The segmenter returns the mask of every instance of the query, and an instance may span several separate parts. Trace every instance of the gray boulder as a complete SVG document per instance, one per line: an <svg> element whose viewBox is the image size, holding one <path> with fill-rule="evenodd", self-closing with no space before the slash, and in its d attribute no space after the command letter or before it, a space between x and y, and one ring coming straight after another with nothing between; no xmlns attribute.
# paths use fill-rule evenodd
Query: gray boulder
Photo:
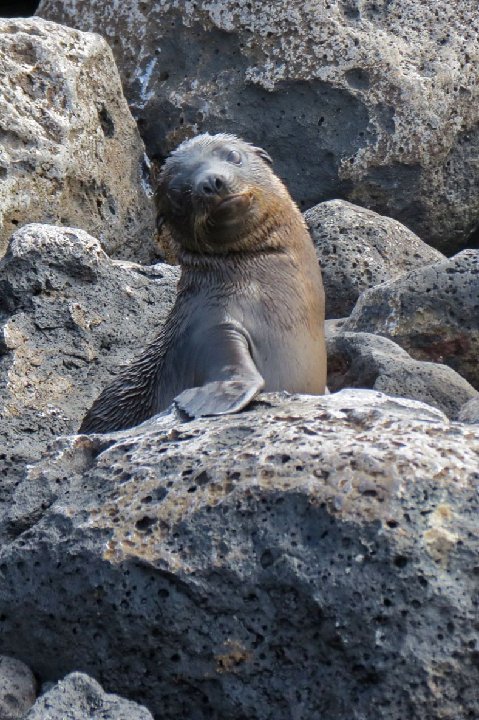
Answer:
<svg viewBox="0 0 479 720"><path fill-rule="evenodd" d="M449 423L441 412L422 403L389 397L371 390L349 390L324 397L265 395L246 413L187 422L168 412L133 429L113 435L71 437L58 440L52 452L22 482L26 492L37 488L38 511L28 527L10 535L0 552L0 608L3 648L19 648L45 682L80 667L112 691L142 700L158 718L289 720L293 717L359 720L373 716L377 720L478 717L476 592L479 430ZM38 488L42 477L43 500Z"/></svg>
<svg viewBox="0 0 479 720"><path fill-rule="evenodd" d="M0 720L19 720L23 718L35 701L37 684L34 675L28 666L16 658L0 655Z"/></svg>
<svg viewBox="0 0 479 720"><path fill-rule="evenodd" d="M315 245L322 272L326 298L326 318L341 318L350 314L359 296L364 290L396 277L405 272L445 259L443 255L426 244L405 226L393 219L340 200L334 200L318 204L303 214Z"/></svg>
<svg viewBox="0 0 479 720"><path fill-rule="evenodd" d="M305 4L303 0L282 0L273 4L232 0L175 3L134 1L112 5L110 0L40 0L39 15L84 30L102 33L111 45L120 70L126 94L150 154L161 160L181 140L202 131L232 131L267 148L302 209L339 196L399 220L436 247L450 250L461 245L477 227L479 214L479 176L475 169L479 145L479 65L476 60L478 32L475 4L436 0L432 3L415 0L383 0L374 3L351 0L319 0Z"/></svg>
<svg viewBox="0 0 479 720"><path fill-rule="evenodd" d="M459 412L465 403L473 398L477 400L479 394L472 386L450 367L441 364L414 360L406 351L387 338L367 333L345 333L329 337L327 342L328 364L328 388L332 392L345 388L371 388L393 396L403 397L421 401L439 409L452 419L456 419Z"/></svg>
<svg viewBox="0 0 479 720"><path fill-rule="evenodd" d="M458 418L460 422L469 423L479 423L479 396L471 399L461 407Z"/></svg>
<svg viewBox="0 0 479 720"><path fill-rule="evenodd" d="M8 20L0 18L0 94L2 101L0 124L0 257L4 254L9 236L25 223L38 222L80 227L99 238L104 249L113 256L150 262L156 251L155 212L144 146L123 94L117 69L109 46L100 36L85 33L37 18Z"/></svg>
<svg viewBox="0 0 479 720"><path fill-rule="evenodd" d="M414 270L395 279L363 292L350 316L342 325L342 331L375 333L392 339L409 353L414 359L443 363L454 369L477 389L479 388L479 250L464 251L449 259Z"/></svg>
<svg viewBox="0 0 479 720"><path fill-rule="evenodd" d="M86 674L77 672L69 675L41 696L25 717L24 720L87 720L140 720L153 720L153 717L148 710L134 702L129 701L116 695L105 693L99 684Z"/></svg>
<svg viewBox="0 0 479 720"><path fill-rule="evenodd" d="M2 449L0 456L0 513L8 504L12 488L23 471L23 465L38 460L47 445L57 434L75 432L87 409L121 364L127 361L156 334L174 300L178 270L165 265L147 267L110 259L101 248L98 241L81 230L44 225L27 225L12 237L7 255L0 262L0 445Z"/></svg>

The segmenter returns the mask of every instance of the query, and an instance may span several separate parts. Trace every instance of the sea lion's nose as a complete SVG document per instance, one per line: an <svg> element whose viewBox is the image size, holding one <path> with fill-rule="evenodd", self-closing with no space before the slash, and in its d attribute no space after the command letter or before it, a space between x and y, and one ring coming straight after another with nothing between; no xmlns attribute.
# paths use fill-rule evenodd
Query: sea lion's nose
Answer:
<svg viewBox="0 0 479 720"><path fill-rule="evenodd" d="M213 197L216 195L220 195L224 190L226 186L226 181L225 177L217 173L208 173L199 177L196 183L196 190L198 194L204 197Z"/></svg>

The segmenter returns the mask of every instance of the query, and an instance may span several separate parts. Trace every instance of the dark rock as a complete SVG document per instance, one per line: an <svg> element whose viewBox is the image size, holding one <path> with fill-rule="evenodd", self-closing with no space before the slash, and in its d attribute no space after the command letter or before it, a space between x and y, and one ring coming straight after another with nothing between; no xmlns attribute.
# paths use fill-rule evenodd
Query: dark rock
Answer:
<svg viewBox="0 0 479 720"><path fill-rule="evenodd" d="M479 397L475 397L470 400L461 407L458 418L460 422L469 423L479 423Z"/></svg>
<svg viewBox="0 0 479 720"><path fill-rule="evenodd" d="M479 390L479 251L468 250L444 261L415 270L364 292L360 297L351 315L342 326L343 332L369 332L389 337L407 351L413 358L447 364Z"/></svg>
<svg viewBox="0 0 479 720"><path fill-rule="evenodd" d="M180 140L203 131L232 131L267 148L302 209L339 196L398 219L439 249L459 249L479 224L479 175L475 169L479 148L479 67L476 56L479 29L475 5L439 0L429 3L412 0L384 0L374 3L349 0L285 1L273 4L215 0L204 3L170 3L135 0L112 7L111 0L41 0L39 15L84 30L102 33L113 48L127 96L150 154L161 160Z"/></svg>
<svg viewBox="0 0 479 720"><path fill-rule="evenodd" d="M350 314L359 296L364 290L396 277L407 271L445 259L441 253L427 245L408 229L395 220L340 200L334 200L317 205L306 212L304 216L311 233L321 265L326 298L326 318L341 318Z"/></svg>
<svg viewBox="0 0 479 720"><path fill-rule="evenodd" d="M39 2L41 0L3 0L2 4L1 15L3 17L7 17L30 16L34 14L38 8Z"/></svg>
<svg viewBox="0 0 479 720"><path fill-rule="evenodd" d="M479 432L470 427L449 424L442 412L418 402L387 397L374 391L356 390L321 397L265 395L246 413L183 423L173 413L157 417L134 429L113 435L65 438L21 484L28 489L41 476L50 498L31 526L5 543L0 554L0 610L3 649L20 648L44 681L54 680L77 667L97 677L107 689L147 704L161 719L222 720L316 718L343 720L371 718L385 720L479 717L477 685L477 539Z"/></svg>
<svg viewBox="0 0 479 720"><path fill-rule="evenodd" d="M0 460L0 514L8 504L12 488L22 474L24 464L37 461L48 443L58 434L74 432L96 396L122 363L126 362L156 334L174 300L178 270L163 264L147 267L109 259L96 240L81 230L42 225L29 225L18 231L11 240L8 253L0 263Z"/></svg>
<svg viewBox="0 0 479 720"><path fill-rule="evenodd" d="M36 688L37 684L34 676L29 667L23 662L15 658L0 655L0 720L20 720L35 702L36 696Z"/></svg>
<svg viewBox="0 0 479 720"><path fill-rule="evenodd" d="M152 716L146 708L115 695L105 693L99 684L86 674L76 672L69 675L52 688L46 694L39 698L28 714L24 718L24 720L87 720L140 720L153 720Z"/></svg>
<svg viewBox="0 0 479 720"><path fill-rule="evenodd" d="M448 366L436 363L417 361L410 357L406 351L387 338L366 333L346 333L331 336L327 341L328 363L328 389L332 392L346 388L371 388L393 396L408 398L423 402L439 409L452 419L456 419L461 408L469 400L478 396L477 391L465 380Z"/></svg>

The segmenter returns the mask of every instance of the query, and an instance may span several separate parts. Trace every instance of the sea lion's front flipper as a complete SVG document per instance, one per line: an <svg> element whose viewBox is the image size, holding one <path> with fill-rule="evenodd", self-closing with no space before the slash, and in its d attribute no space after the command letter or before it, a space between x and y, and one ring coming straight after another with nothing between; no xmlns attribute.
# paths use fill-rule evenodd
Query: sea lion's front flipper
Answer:
<svg viewBox="0 0 479 720"><path fill-rule="evenodd" d="M195 417L233 413L243 409L260 391L264 385L264 380L258 371L251 356L247 337L235 325L225 324L210 329L204 336L196 360L196 375L203 380L203 385L187 389L175 398L176 405L190 416Z"/></svg>

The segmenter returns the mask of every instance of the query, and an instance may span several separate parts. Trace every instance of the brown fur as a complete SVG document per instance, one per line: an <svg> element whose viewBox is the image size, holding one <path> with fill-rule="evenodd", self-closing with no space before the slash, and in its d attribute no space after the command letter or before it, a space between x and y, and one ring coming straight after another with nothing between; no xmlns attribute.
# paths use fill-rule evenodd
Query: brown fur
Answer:
<svg viewBox="0 0 479 720"><path fill-rule="evenodd" d="M171 235L175 253L182 267L176 303L160 335L100 396L83 422L81 431L90 432L118 429L131 426L164 409L176 398L178 405L191 415L218 414L239 410L261 389L321 394L325 392L326 362L324 331L324 295L319 267L312 241L300 212L282 183L270 169L265 152L229 135L204 135L182 144L167 160L159 177L158 208ZM201 194L201 188L212 178L221 178L222 188L211 197ZM237 168L226 159L231 148L241 154L243 161Z"/></svg>

